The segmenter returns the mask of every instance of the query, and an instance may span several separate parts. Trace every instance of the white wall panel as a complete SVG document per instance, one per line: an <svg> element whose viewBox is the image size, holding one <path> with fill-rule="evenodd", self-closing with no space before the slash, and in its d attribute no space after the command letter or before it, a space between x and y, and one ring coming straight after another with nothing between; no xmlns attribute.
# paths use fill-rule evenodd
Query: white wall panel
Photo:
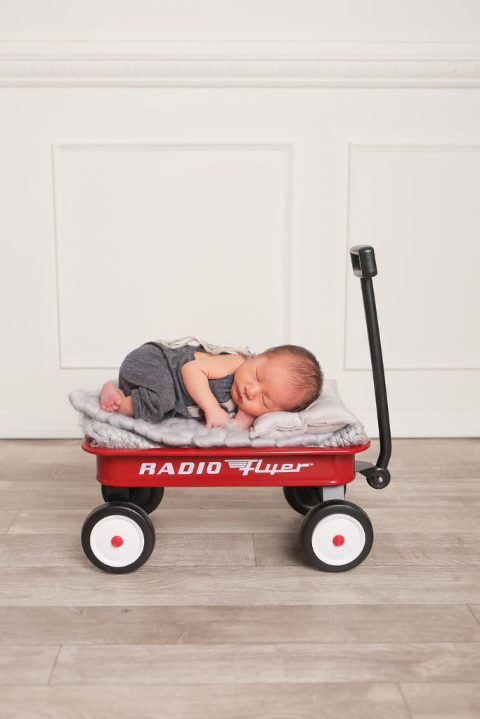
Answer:
<svg viewBox="0 0 480 719"><path fill-rule="evenodd" d="M378 288L383 320L382 331L387 370L459 370L480 369L480 348L478 336L478 317L471 309L480 307L480 288L478 282L478 268L480 264L480 246L475 240L480 234L480 215L478 211L478 188L480 184L480 146L442 145L391 146L370 145L351 147L349 187L349 245L373 244L382 258L382 272L388 283ZM345 352L345 370L368 369L370 360L363 323L362 309L359 305L355 278L349 273Z"/></svg>
<svg viewBox="0 0 480 719"><path fill-rule="evenodd" d="M287 146L239 144L62 145L55 147L55 202L57 218L57 257L61 368L115 368L133 344L161 337L167 339L193 334L228 344L252 343L257 346L280 344L289 333L290 175L290 152Z"/></svg>

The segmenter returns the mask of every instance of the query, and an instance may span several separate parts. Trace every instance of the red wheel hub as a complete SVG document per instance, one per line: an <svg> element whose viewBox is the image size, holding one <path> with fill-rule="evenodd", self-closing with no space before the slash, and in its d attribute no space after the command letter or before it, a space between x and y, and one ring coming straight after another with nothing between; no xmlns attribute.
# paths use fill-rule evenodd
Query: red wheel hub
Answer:
<svg viewBox="0 0 480 719"><path fill-rule="evenodd" d="M342 535L335 535L333 539L333 544L338 547L342 546L344 544L345 540L344 536Z"/></svg>
<svg viewBox="0 0 480 719"><path fill-rule="evenodd" d="M117 535L111 538L111 544L115 547L119 547L123 545L123 538L120 536Z"/></svg>

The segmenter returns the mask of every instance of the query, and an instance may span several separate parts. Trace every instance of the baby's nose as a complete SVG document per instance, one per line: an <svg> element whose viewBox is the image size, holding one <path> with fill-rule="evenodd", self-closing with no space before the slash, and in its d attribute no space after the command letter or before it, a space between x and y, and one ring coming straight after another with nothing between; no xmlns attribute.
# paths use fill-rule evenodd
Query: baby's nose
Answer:
<svg viewBox="0 0 480 719"><path fill-rule="evenodd" d="M258 386L254 384L250 385L248 385L245 389L248 399L251 400L255 398L257 396L258 392Z"/></svg>

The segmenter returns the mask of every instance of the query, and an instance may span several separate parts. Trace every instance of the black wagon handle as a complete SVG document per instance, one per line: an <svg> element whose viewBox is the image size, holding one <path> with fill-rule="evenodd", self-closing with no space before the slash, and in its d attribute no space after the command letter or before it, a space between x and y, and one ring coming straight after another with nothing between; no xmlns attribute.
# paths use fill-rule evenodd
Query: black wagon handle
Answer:
<svg viewBox="0 0 480 719"><path fill-rule="evenodd" d="M356 470L366 476L368 482L372 487L381 488L387 486L390 480L390 474L387 468L391 454L391 436L387 395L383 359L372 278L377 275L377 271L374 248L367 245L361 245L350 248L350 254L354 275L360 278L367 328L374 384L380 444L380 450L376 465L365 462L356 462Z"/></svg>

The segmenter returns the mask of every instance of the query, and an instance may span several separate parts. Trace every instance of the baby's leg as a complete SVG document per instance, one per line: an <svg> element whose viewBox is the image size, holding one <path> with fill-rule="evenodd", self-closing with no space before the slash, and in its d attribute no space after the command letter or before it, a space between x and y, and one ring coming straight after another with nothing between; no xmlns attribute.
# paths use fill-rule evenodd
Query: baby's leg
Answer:
<svg viewBox="0 0 480 719"><path fill-rule="evenodd" d="M111 382L106 382L103 386L101 393L100 402L102 409L109 412L113 412L119 408L125 396L123 392L115 385Z"/></svg>
<svg viewBox="0 0 480 719"><path fill-rule="evenodd" d="M175 389L173 379L161 350L155 345L151 343L146 343L132 352L124 359L119 372L119 386L125 395L125 399L118 411L123 414L127 413L124 409L124 403L129 401L132 414L135 418L151 422L158 422L171 415L175 408Z"/></svg>

